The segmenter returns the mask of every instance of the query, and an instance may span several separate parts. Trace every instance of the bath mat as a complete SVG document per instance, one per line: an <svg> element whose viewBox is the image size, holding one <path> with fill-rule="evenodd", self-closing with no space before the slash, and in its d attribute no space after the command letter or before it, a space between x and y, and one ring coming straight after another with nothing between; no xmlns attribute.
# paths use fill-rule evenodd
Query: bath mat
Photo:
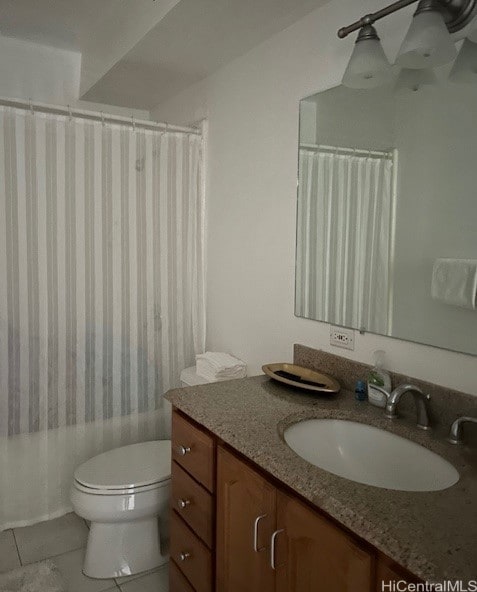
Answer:
<svg viewBox="0 0 477 592"><path fill-rule="evenodd" d="M56 566L50 561L45 561L22 567L0 575L0 592L66 592L66 586Z"/></svg>

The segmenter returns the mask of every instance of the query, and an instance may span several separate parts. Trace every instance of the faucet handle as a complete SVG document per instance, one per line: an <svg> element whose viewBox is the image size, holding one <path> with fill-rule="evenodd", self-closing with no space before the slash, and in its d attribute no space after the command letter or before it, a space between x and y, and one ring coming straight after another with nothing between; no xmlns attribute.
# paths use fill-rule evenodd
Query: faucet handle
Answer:
<svg viewBox="0 0 477 592"><path fill-rule="evenodd" d="M463 416L455 420L453 423L452 423L448 439L450 443L455 444L462 444L462 428L463 424L468 422L471 423L477 423L477 418L472 417L468 416Z"/></svg>

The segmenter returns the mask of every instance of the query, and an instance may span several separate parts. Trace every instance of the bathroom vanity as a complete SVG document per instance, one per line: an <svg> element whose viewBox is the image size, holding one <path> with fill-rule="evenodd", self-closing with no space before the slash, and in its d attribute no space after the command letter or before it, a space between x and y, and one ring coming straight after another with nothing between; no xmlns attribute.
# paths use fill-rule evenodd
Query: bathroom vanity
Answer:
<svg viewBox="0 0 477 592"><path fill-rule="evenodd" d="M473 445L453 446L445 440L445 425L426 433L417 429L411 415L392 421L383 417L382 410L355 401L352 393L345 388L336 397L318 397L288 389L262 376L170 391L166 397L173 403L171 548L170 553L171 592L241 592L245 591L350 592L380 591L382 581L438 581L446 579L477 579L476 531L477 517L477 459ZM289 448L282 437L285 429L301 419L328 418L352 420L388 430L412 440L442 456L458 470L461 478L453 487L436 492L411 492L377 488L339 477L306 462Z"/></svg>

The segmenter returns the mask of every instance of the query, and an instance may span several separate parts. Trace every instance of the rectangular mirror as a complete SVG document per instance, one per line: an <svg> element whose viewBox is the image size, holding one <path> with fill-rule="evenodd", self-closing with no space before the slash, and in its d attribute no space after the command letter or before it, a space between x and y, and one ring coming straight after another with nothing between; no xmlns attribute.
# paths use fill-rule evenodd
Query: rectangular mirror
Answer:
<svg viewBox="0 0 477 592"><path fill-rule="evenodd" d="M303 99L300 104L299 186L298 193L295 315L384 335L477 355L477 84L454 84L445 76L429 86L356 90L340 86Z"/></svg>

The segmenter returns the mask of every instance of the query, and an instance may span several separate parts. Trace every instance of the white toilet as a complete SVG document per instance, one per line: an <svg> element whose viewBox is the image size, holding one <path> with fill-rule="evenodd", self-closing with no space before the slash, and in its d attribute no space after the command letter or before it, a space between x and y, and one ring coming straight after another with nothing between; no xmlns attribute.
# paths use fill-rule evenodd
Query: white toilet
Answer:
<svg viewBox="0 0 477 592"><path fill-rule="evenodd" d="M168 533L168 521L171 475L171 441L163 440L130 445L108 451L85 462L75 471L71 499L75 513L91 522L83 571L85 575L94 578L107 578L125 576L152 569L168 561L168 555L161 551L161 541L164 548Z"/></svg>
<svg viewBox="0 0 477 592"><path fill-rule="evenodd" d="M187 368L183 370L180 375L181 386L183 387L201 385L210 383L209 380L197 374L196 370L196 366L192 366Z"/></svg>

